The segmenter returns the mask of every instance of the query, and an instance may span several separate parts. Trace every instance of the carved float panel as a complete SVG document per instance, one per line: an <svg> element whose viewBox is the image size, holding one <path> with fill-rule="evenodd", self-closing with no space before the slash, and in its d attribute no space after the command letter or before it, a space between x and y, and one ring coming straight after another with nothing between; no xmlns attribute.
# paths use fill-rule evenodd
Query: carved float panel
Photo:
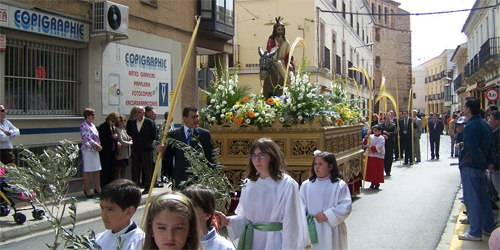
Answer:
<svg viewBox="0 0 500 250"><path fill-rule="evenodd" d="M314 151L318 149L318 140L292 140L292 156L312 156L314 152Z"/></svg>
<svg viewBox="0 0 500 250"><path fill-rule="evenodd" d="M229 156L242 156L246 157L251 153L249 152L252 144L253 144L253 140L249 139L250 140L229 140Z"/></svg>

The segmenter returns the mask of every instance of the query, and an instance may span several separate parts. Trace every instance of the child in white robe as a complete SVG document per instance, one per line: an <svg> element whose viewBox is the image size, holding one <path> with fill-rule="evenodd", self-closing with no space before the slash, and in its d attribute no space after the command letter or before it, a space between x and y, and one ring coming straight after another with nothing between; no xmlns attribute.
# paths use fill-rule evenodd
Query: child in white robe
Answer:
<svg viewBox="0 0 500 250"><path fill-rule="evenodd" d="M138 186L130 180L126 179L118 179L105 186L102 190L100 198L101 216L104 225L107 230L101 233L96 236L96 243L103 249L116 249L120 246L120 242L124 242L122 249L132 249L130 250L142 249L144 241L144 233L131 219L140 203L142 194Z"/></svg>
<svg viewBox="0 0 500 250"><path fill-rule="evenodd" d="M228 240L218 234L211 223L214 216L216 203L216 199L214 194L211 190L204 186L199 184L194 184L181 191L190 199L194 206L197 215L199 228L202 236L201 241L202 248L205 250L235 250L234 245Z"/></svg>
<svg viewBox="0 0 500 250"><path fill-rule="evenodd" d="M250 149L249 162L247 166L247 177L244 181L238 206L235 211L236 215L228 217L218 211L215 215L220 226L227 226L229 235L232 241L239 238L237 249L305 249L310 246L310 242L305 211L300 200L298 185L295 180L284 172L286 165L284 156L280 149L271 139L262 138L253 143ZM253 231L253 238L250 237Z"/></svg>
<svg viewBox="0 0 500 250"><path fill-rule="evenodd" d="M308 221L313 245L313 249L348 249L347 230L344 220L350 215L352 202L350 192L347 184L341 179L342 175L338 170L336 158L332 153L324 152L318 150L314 152L315 156L311 169L311 173L309 179L303 182L300 189L300 194L308 216ZM312 232L311 228L316 230L316 235Z"/></svg>
<svg viewBox="0 0 500 250"><path fill-rule="evenodd" d="M368 134L370 137L370 143L368 151L368 159L366 171L365 176L365 181L371 182L370 188L378 190L380 186L380 183L384 183L384 169L385 147L385 140L383 136L381 136L381 126L377 124L378 125L373 126L373 135ZM367 137L363 141L363 146L368 144Z"/></svg>
<svg viewBox="0 0 500 250"><path fill-rule="evenodd" d="M194 207L190 199L181 193L177 192L168 192L157 197L149 206L146 221L146 230L143 250L154 250L158 249L163 250L201 250L200 238L198 221Z"/></svg>

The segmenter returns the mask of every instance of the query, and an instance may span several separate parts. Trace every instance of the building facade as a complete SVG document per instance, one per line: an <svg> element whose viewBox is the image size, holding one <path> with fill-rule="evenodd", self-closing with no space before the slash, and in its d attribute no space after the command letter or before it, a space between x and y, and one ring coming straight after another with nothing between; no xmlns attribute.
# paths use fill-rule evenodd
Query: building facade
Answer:
<svg viewBox="0 0 500 250"><path fill-rule="evenodd" d="M374 39L373 54L374 52L374 74L376 86L376 92L380 91L380 86L382 82L382 77L385 77L385 88L395 99L398 98L399 110L407 109L410 98L417 96L409 97L410 90L412 86L411 39L410 20L409 12L399 8L400 3L389 0L367 0L375 22L373 29ZM386 104L388 109L396 109L390 101ZM385 107L385 103L381 103L381 107ZM380 110L376 106L374 110Z"/></svg>
<svg viewBox="0 0 500 250"><path fill-rule="evenodd" d="M7 0L0 3L0 33L6 41L5 51L0 52L0 101L7 109L7 117L21 132L21 136L13 141L15 145L22 144L36 151L55 146L62 139L81 141L79 127L83 120L82 113L86 107L96 110L95 126L99 125L111 111L127 116L133 106L153 106L158 114L157 124L163 121L163 114L172 104L169 94L175 87L188 46L196 23L195 16L202 14L202 24L188 63L188 68L174 114L176 123L180 123L182 106L199 104L196 57L208 54L218 54L226 60L232 52L232 45L229 41L234 35L234 0L218 0L204 1L200 0L172 1L146 0L118 0L111 2L94 1Z"/></svg>
<svg viewBox="0 0 500 250"><path fill-rule="evenodd" d="M453 91L456 95L456 104L455 109L459 111L463 111L463 109L466 99L472 92L466 91L468 86L464 79L465 67L469 61L468 59L467 46L467 42L457 46L451 58L451 62L455 64L453 68Z"/></svg>
<svg viewBox="0 0 500 250"><path fill-rule="evenodd" d="M472 8L482 8L474 11L471 11L461 31L467 36L467 52L469 61L464 68L464 80L468 86L466 90L470 95L481 100L481 108L484 108L491 103L498 105L500 104L499 100L492 102L488 101L485 95L488 89L493 89L500 90L500 7L500 2L493 0L477 0Z"/></svg>
<svg viewBox="0 0 500 250"><path fill-rule="evenodd" d="M451 86L453 73L452 69L456 65L450 61L455 49L445 49L439 56L435 57L424 63L427 72L427 76L425 80L426 88L426 102L428 113L437 113L441 114L447 112L453 112L451 105L451 98L445 98L445 89L449 89Z"/></svg>
<svg viewBox="0 0 500 250"><path fill-rule="evenodd" d="M332 80L338 77L348 82L347 90L351 98L355 98L358 94L354 85L354 78L359 86L359 97L367 99L369 91L366 79L356 72L347 69L354 66L363 69L373 76L373 53L371 48L373 27L373 18L365 1L335 0L331 1L313 0L295 1L291 2L286 0L250 1L237 0L238 6L236 13L238 21L237 34L235 38L236 49L234 54L237 55L239 67L239 82L252 88L252 93L261 94L261 81L259 75L259 62L258 45L265 49L268 39L272 32L276 17L281 16L286 28L286 37L292 44L296 37L304 38L306 49L298 45L293 53L296 69L302 66L302 58L309 67L311 81L330 88ZM366 101L360 107L369 108Z"/></svg>
<svg viewBox="0 0 500 250"><path fill-rule="evenodd" d="M422 64L415 67L414 66L412 70L413 82L413 91L415 95L414 104L413 109L419 111L424 114L428 114L428 111L426 105L426 94L427 88L426 90L427 84L426 85L427 77L427 71L424 64Z"/></svg>

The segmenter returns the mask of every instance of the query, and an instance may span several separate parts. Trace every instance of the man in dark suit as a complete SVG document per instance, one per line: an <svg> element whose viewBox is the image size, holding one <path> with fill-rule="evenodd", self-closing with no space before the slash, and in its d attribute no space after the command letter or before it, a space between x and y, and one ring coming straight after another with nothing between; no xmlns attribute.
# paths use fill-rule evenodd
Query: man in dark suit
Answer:
<svg viewBox="0 0 500 250"><path fill-rule="evenodd" d="M428 123L429 133L431 148L431 160L432 160L436 157L438 160L439 158L440 135L442 134L444 127L442 121L438 119L438 115L435 112L432 116L432 121L431 119Z"/></svg>
<svg viewBox="0 0 500 250"><path fill-rule="evenodd" d="M384 117L384 121L381 124L382 135L385 139L385 147L384 166L385 172L387 176L391 176L390 172L391 172L392 165L393 159L393 151L395 147L395 139L393 138L397 138L396 126L392 121L391 117L389 114Z"/></svg>
<svg viewBox="0 0 500 250"><path fill-rule="evenodd" d="M394 145L393 149L394 153L394 160L397 161L399 160L400 156L398 144L398 137L397 135L393 138L394 140ZM389 113L391 117L391 121L395 124L397 130L398 124L398 119L396 116L394 111L392 110L390 110Z"/></svg>
<svg viewBox="0 0 500 250"><path fill-rule="evenodd" d="M399 123L400 145L400 152L401 158L404 150L404 161L403 165L407 165L409 162L411 166L412 165L413 165L414 160L412 148L412 139L413 135L411 127L414 126L412 118L409 117L408 110L406 110L406 109L402 111L402 118L399 119Z"/></svg>
<svg viewBox="0 0 500 250"><path fill-rule="evenodd" d="M127 130L127 134L132 137L134 143L132 146L132 181L139 185L141 173L142 171L143 178L143 182L145 189L142 193L147 195L151 182L152 159L153 141L156 139L157 133L155 125L153 121L145 116L144 107L140 106L136 108L136 120L131 121Z"/></svg>
<svg viewBox="0 0 500 250"><path fill-rule="evenodd" d="M184 125L180 128L168 133L168 137L172 138L185 143L196 149L202 148L206 158L209 162L209 165L216 166L216 161L210 133L208 130L202 128L198 128L199 116L197 107L192 106L188 106L183 109L183 117ZM159 151L165 150L165 157L169 163L174 159L174 166L172 176L174 182L175 188L179 188L182 181L188 180L186 170L188 163L184 155L184 151L169 145L166 149L159 147Z"/></svg>

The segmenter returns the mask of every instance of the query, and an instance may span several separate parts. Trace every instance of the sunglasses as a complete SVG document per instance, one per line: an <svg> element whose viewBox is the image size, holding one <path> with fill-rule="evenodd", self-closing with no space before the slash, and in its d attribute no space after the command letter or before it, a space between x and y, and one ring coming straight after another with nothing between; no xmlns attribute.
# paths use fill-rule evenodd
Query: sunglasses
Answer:
<svg viewBox="0 0 500 250"><path fill-rule="evenodd" d="M93 113L89 115L94 116L95 116L95 113Z"/></svg>
<svg viewBox="0 0 500 250"><path fill-rule="evenodd" d="M7 111L5 109L1 109L3 110L0 110L0 112L4 113L5 112Z"/></svg>
<svg viewBox="0 0 500 250"><path fill-rule="evenodd" d="M137 111L134 113L143 113L143 111Z"/></svg>
<svg viewBox="0 0 500 250"><path fill-rule="evenodd" d="M250 153L249 158L253 160L257 159L257 158L262 160L263 159L267 157L267 154L263 153L258 153L260 154L251 154Z"/></svg>

